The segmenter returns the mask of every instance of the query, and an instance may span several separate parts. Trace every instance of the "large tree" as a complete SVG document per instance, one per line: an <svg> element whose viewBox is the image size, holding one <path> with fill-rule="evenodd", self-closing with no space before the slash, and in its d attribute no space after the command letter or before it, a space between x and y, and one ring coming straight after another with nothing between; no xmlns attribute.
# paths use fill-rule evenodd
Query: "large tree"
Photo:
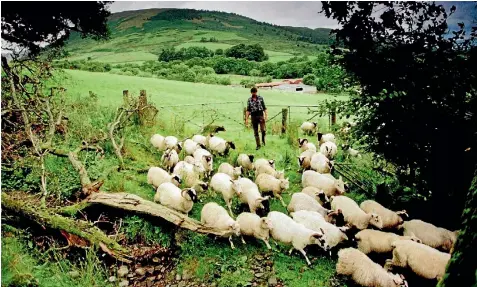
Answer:
<svg viewBox="0 0 477 287"><path fill-rule="evenodd" d="M470 185L475 167L477 150L477 66L476 27L471 32L460 22L458 30L450 33L447 23L448 13L443 6L432 2L383 2L322 2L325 15L337 20L341 27L333 31L336 37L337 45L333 52L340 63L362 89L351 97L351 105L358 122L355 132L356 137L364 142L369 150L395 164L398 168L397 174L401 183L428 200L425 205L415 205L414 215L448 228L459 228L459 218L464 207L465 197ZM450 13L456 11L452 6Z"/></svg>

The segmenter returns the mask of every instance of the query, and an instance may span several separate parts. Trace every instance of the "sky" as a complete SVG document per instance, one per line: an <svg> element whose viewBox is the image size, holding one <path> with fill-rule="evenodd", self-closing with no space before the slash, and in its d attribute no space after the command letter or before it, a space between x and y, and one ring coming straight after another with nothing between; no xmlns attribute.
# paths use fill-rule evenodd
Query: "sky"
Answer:
<svg viewBox="0 0 477 287"><path fill-rule="evenodd" d="M255 1L251 2L247 1L163 1L159 2L151 1L118 1L111 4L110 8L111 12L115 12L153 8L185 8L231 12L251 18L260 21L285 26L305 27L314 28L338 28L336 20L326 18L324 15L319 13L321 9L321 1ZM477 2L453 2L447 1L442 3L446 8L450 8L454 4L457 8L456 12L447 20L451 30L457 27L457 23L462 22L470 23L473 19L477 19L474 7Z"/></svg>

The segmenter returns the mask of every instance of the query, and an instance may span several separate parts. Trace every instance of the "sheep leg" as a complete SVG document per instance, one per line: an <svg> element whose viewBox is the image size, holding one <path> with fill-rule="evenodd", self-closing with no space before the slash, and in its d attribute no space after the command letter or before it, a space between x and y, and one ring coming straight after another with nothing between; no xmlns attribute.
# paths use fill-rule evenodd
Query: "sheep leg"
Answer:
<svg viewBox="0 0 477 287"><path fill-rule="evenodd" d="M246 243L244 239L243 236L241 236L241 240L243 244L247 244Z"/></svg>
<svg viewBox="0 0 477 287"><path fill-rule="evenodd" d="M231 216L234 217L234 215L231 208L231 199L229 199L226 203L227 206L229 210Z"/></svg>
<svg viewBox="0 0 477 287"><path fill-rule="evenodd" d="M294 247L292 247L289 251L289 255L291 255L294 249Z"/></svg>
<svg viewBox="0 0 477 287"><path fill-rule="evenodd" d="M281 195L275 192L274 193L274 197L278 198L283 206L285 207L287 206L284 201Z"/></svg>
<svg viewBox="0 0 477 287"><path fill-rule="evenodd" d="M266 245L268 249L271 249L271 247L268 241L269 240L264 239L263 240Z"/></svg>
<svg viewBox="0 0 477 287"><path fill-rule="evenodd" d="M229 241L232 249L235 249L232 239L232 236L229 236Z"/></svg>
<svg viewBox="0 0 477 287"><path fill-rule="evenodd" d="M300 252L305 258L308 265L311 265L311 263L307 256L305 251L302 249L298 249L299 252L300 250Z"/></svg>

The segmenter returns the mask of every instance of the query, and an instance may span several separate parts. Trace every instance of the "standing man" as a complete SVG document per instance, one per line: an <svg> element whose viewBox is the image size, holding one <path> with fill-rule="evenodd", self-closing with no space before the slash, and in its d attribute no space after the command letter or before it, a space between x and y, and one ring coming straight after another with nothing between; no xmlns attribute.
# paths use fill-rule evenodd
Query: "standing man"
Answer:
<svg viewBox="0 0 477 287"><path fill-rule="evenodd" d="M261 146L260 142L260 138L258 132L258 128L259 124L262 136L262 142L265 147L265 140L266 130L265 123L267 119L267 111L264 100L261 96L257 95L257 90L254 86L251 90L251 96L248 100L247 105L245 124L248 128L248 119L251 114L252 125L256 142L256 150L259 150Z"/></svg>

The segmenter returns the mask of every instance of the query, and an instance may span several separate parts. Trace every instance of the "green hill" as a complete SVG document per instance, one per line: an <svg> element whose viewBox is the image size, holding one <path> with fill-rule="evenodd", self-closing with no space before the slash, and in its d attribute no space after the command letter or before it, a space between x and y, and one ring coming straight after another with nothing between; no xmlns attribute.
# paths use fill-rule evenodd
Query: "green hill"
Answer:
<svg viewBox="0 0 477 287"><path fill-rule="evenodd" d="M111 40L99 42L88 39L81 39L77 33L71 36L66 49L70 54L70 60L90 59L97 61L114 63L125 62L135 62L151 60L156 60L158 55L163 48L176 47L203 46L214 50L219 48L224 49L240 43L252 44L257 43L261 44L269 55L271 61L285 60L296 55L311 55L329 43L329 36L330 29L319 28L313 29L302 27L289 27L279 26L257 21L243 16L231 13L185 9L152 9L120 12L111 15L108 23L111 33Z"/></svg>

